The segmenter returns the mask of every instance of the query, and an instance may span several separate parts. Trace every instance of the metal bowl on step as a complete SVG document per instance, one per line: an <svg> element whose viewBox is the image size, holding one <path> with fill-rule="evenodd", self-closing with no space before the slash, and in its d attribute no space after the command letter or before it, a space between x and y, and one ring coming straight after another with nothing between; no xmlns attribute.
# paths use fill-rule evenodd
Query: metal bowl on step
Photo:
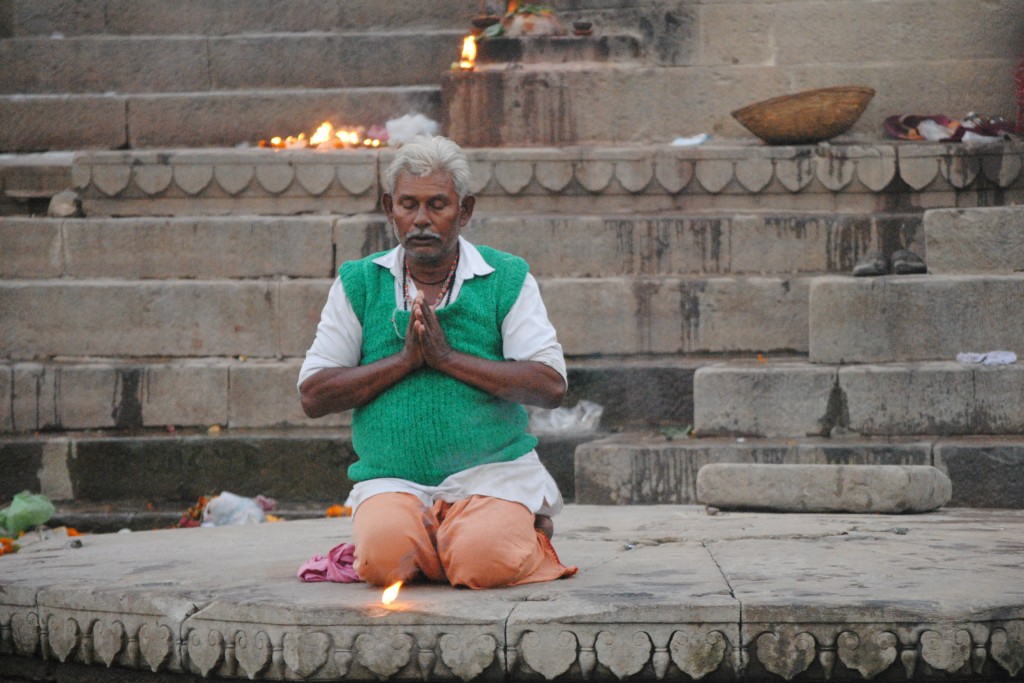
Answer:
<svg viewBox="0 0 1024 683"><path fill-rule="evenodd" d="M844 86L812 90L778 97L746 106L731 113L744 127L768 144L781 145L812 144L833 138L847 131L859 118L875 93L875 89L859 86Z"/></svg>

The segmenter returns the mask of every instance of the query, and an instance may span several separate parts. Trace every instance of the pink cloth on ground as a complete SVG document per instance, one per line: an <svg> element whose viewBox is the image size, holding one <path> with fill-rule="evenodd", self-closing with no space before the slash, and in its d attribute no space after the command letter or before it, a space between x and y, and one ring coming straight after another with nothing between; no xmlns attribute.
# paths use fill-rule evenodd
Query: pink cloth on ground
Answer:
<svg viewBox="0 0 1024 683"><path fill-rule="evenodd" d="M326 558L318 554L300 566L297 575L300 580L306 582L321 582L328 581L332 582L349 583L361 581L353 566L355 545L350 543L342 543L330 550Z"/></svg>

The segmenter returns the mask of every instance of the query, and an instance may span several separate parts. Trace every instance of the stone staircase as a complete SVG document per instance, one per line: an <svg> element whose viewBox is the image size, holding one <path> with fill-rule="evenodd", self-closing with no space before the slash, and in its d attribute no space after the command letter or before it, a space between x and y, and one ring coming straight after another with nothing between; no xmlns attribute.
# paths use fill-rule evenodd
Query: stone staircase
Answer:
<svg viewBox="0 0 1024 683"><path fill-rule="evenodd" d="M440 119L440 75L456 57L477 2L426 2L385 8L367 0L341 3L318 0L242 2L238 0L176 0L157 4L128 0L56 0L40 2L5 0L0 10L0 121L0 150L20 152L51 149L234 146L315 129L325 119L337 126L379 123L412 111Z"/></svg>
<svg viewBox="0 0 1024 683"><path fill-rule="evenodd" d="M789 464L932 464L946 471L954 483L953 504L978 507L1021 507L1021 466L1024 462L1024 368L1019 364L991 366L955 362L957 352L1009 350L1021 355L1024 314L1020 303L1024 277L1024 211L1016 207L932 210L924 214L924 237L928 262L937 264L929 275L862 278L823 276L812 279L808 297L808 355L803 361L774 363L750 361L713 364L698 368L693 381L695 437L683 440L625 435L585 445L577 452L577 500L592 502L697 502L695 483L699 466L712 462L755 462Z"/></svg>
<svg viewBox="0 0 1024 683"><path fill-rule="evenodd" d="M531 262L570 362L571 405L584 398L606 406L600 434L545 435L540 452L568 498L590 503L695 502L695 473L703 462L817 462L939 464L953 477L955 504L1021 507L1016 471L1023 451L1020 367L980 368L951 362L957 350L1019 349L1020 209L976 207L996 193L1013 202L1021 193L1020 147L1010 143L975 150L949 145L793 148L754 147L472 150L480 212L466 232L469 239L521 254ZM0 456L18 475L4 478L4 496L29 487L63 501L66 509L165 507L179 511L197 495L222 489L275 496L292 507L340 500L349 487L343 469L353 459L345 415L310 421L300 411L293 384L337 264L389 246L391 237L374 204L390 152L234 152L92 152L75 154L68 170L89 217L59 219L9 215L0 222L0 308L3 356ZM910 246L943 264L936 275L857 279L843 276L866 249ZM165 213L171 200L191 203L193 215L128 217L120 214ZM821 211L825 205L907 207L902 211ZM919 211L949 195L965 209ZM771 178L750 179L769 154ZM929 183L914 191L923 165L934 170ZM649 203L661 210L638 214L632 207ZM782 183L798 176L807 180L793 190ZM786 197L790 211L771 209Z"/></svg>
<svg viewBox="0 0 1024 683"><path fill-rule="evenodd" d="M223 490L272 496L293 507L343 501L350 484L343 473L352 458L347 414L311 421L301 413L294 382L337 265L391 245L377 204L389 149L322 152L230 147L278 132L307 131L325 118L379 120L417 103L437 115L443 73L477 3L379 7L372 3L203 1L144 4L137 0L0 2L0 54L15 66L0 76L0 147L17 151L71 146L81 151L0 155L0 461L0 501L27 487L59 500L64 510L180 511L202 494ZM1023 146L1012 142L981 146L894 142L785 147L721 141L695 148L661 145L480 148L469 150L479 209L466 237L520 254L530 262L569 359L570 405L586 398L605 407L600 434L542 434L541 454L568 499L583 503L695 503L695 471L705 462L815 462L936 464L951 474L957 505L1024 507L1018 471L1024 452L1020 367L980 368L952 363L957 350L1020 349L1021 213L1008 205L1024 200ZM633 57L656 69L711 68L677 52L700 43L706 63L714 27L755 4L749 0L698 5L646 28L656 8L633 9L595 1L567 6L565 15L614 26ZM856 280L845 276L862 253L904 247L923 254L932 268L928 276ZM39 218L49 198L67 187L81 195L85 218ZM51 124L39 114L59 99L64 113ZM773 3L784 14L805 3Z"/></svg>

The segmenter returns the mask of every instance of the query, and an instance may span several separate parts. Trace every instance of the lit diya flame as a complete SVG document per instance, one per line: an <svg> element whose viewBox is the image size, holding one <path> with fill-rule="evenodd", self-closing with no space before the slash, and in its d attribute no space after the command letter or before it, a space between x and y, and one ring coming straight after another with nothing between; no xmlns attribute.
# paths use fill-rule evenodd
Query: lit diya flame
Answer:
<svg viewBox="0 0 1024 683"><path fill-rule="evenodd" d="M477 54L477 49L475 39L473 35L467 35L464 40L462 49L461 58L458 65L461 70L473 70Z"/></svg>
<svg viewBox="0 0 1024 683"><path fill-rule="evenodd" d="M269 141L261 140L258 146L276 149L299 149L310 148L321 150L359 148L377 148L383 144L387 136L383 128L379 126L374 126L368 131L362 126L335 129L330 122L324 121L308 139L304 133L300 133L296 136L289 136L285 138L273 137Z"/></svg>
<svg viewBox="0 0 1024 683"><path fill-rule="evenodd" d="M389 587L383 592L381 600L384 605L391 605L396 600L403 582L399 581Z"/></svg>

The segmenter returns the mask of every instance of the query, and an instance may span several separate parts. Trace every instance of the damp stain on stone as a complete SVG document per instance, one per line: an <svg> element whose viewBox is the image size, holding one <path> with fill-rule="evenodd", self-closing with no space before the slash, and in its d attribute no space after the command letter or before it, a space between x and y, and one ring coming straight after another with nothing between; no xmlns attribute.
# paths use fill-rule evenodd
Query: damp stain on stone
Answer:
<svg viewBox="0 0 1024 683"><path fill-rule="evenodd" d="M635 455L632 461L632 486L629 503L634 504L656 503L691 504L697 502L695 484L697 471L703 463L701 458L679 457L678 453L643 449Z"/></svg>
<svg viewBox="0 0 1024 683"><path fill-rule="evenodd" d="M639 260L639 272L646 275L655 275L667 273L671 268L671 240L663 228L662 221L656 220L646 220L638 222L638 230L640 237Z"/></svg>
<svg viewBox="0 0 1024 683"><path fill-rule="evenodd" d="M790 237L803 240L807 238L810 233L812 228L817 230L820 220L816 217L785 216L781 217L769 217L765 219L765 225L769 230L773 230L778 238L786 238Z"/></svg>
<svg viewBox="0 0 1024 683"><path fill-rule="evenodd" d="M115 390L112 399L112 416L116 428L138 428L143 426L141 394L141 384L142 370L138 368L117 369Z"/></svg>
<svg viewBox="0 0 1024 683"><path fill-rule="evenodd" d="M634 281L633 286L633 292L636 305L636 327L639 338L639 347L642 352L651 352L654 319L653 298L660 289L659 283L647 280L645 281Z"/></svg>
<svg viewBox="0 0 1024 683"><path fill-rule="evenodd" d="M688 225L688 230L701 258L701 272L708 273L722 273L724 269L722 263L724 235L729 231L731 224L727 219L710 218L706 219L696 219L678 223L682 225Z"/></svg>
<svg viewBox="0 0 1024 683"><path fill-rule="evenodd" d="M679 303L681 331L681 350L685 352L693 351L698 344L700 332L701 302L701 295L705 289L705 282L688 282L684 281L679 283Z"/></svg>
<svg viewBox="0 0 1024 683"><path fill-rule="evenodd" d="M870 250L875 226L871 216L855 216L857 217L830 218L826 220L826 268L828 272L850 272L861 256Z"/></svg>
<svg viewBox="0 0 1024 683"><path fill-rule="evenodd" d="M561 140L576 140L575 122L571 98L567 97L565 87L552 76L553 82L548 80L547 76L536 74L528 74L522 80L523 107L522 121L527 130L531 130L534 144L556 144ZM548 91L554 92L553 97Z"/></svg>
<svg viewBox="0 0 1024 683"><path fill-rule="evenodd" d="M850 424L850 418L847 397L840 385L839 378L837 373L832 389L829 394L825 413L818 421L820 429L817 433L809 436L830 437L835 428L848 429Z"/></svg>
<svg viewBox="0 0 1024 683"><path fill-rule="evenodd" d="M635 226L634 222L630 220L617 220L612 219L604 221L605 230L610 230L615 234L617 253L620 263L620 274L632 274L634 270L633 262L636 251L634 230Z"/></svg>

